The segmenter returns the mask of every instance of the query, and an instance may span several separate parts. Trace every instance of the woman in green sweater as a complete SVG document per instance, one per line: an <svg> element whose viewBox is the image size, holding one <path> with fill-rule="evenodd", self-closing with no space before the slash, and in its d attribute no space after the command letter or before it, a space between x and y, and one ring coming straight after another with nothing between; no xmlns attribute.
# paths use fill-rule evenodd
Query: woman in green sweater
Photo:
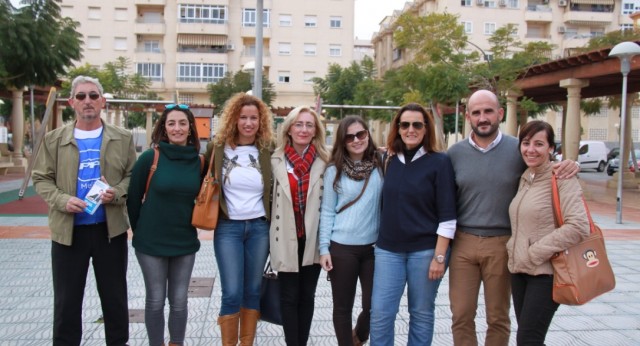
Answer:
<svg viewBox="0 0 640 346"><path fill-rule="evenodd" d="M185 336L188 312L187 303L187 293L196 254L200 246L196 229L190 224L195 198L199 191L202 170L199 155L200 146L197 136L194 117L186 104L171 104L166 106L152 133L152 143L155 147L144 152L137 161L132 172L128 194L127 207L133 234L132 244L142 271L146 290L145 313L145 322L150 346L164 345L164 304L168 297L170 306L169 323L170 345L183 345ZM156 169L147 187L147 182L154 159L154 150L160 150Z"/></svg>

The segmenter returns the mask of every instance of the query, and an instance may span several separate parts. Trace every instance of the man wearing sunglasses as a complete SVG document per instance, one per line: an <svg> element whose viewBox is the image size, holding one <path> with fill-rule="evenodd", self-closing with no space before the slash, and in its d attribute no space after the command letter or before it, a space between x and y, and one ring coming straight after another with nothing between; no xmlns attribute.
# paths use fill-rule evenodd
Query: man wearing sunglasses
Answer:
<svg viewBox="0 0 640 346"><path fill-rule="evenodd" d="M498 127L505 114L497 96L489 90L478 90L468 98L466 117L472 128L469 138L456 144L449 149L448 154L453 164L457 189L457 228L452 247L449 271L449 293L452 322L453 341L455 346L478 345L475 321L480 284L484 286L487 328L484 346L508 346L510 336L510 319L509 315L511 294L510 283L511 277L507 267L508 258L506 244L511 235L511 225L508 211L511 201L516 194L520 178L526 167L519 151L518 139L501 133ZM556 164L556 174L561 178L573 177L579 170L574 161L569 160Z"/></svg>
<svg viewBox="0 0 640 346"><path fill-rule="evenodd" d="M101 301L107 345L126 345L129 337L126 272L128 259L127 230L129 226L125 205L130 176L136 157L131 133L103 122L99 116L106 101L103 96L103 89L98 79L82 76L73 79L69 103L76 113L76 121L47 133L38 154L32 176L36 190L48 204L52 244L51 252L54 299L53 345L80 345L82 338L82 304L89 262L92 261L98 291ZM104 181L110 187L102 193L101 204L93 215L85 212L86 205L84 198L96 180Z"/></svg>

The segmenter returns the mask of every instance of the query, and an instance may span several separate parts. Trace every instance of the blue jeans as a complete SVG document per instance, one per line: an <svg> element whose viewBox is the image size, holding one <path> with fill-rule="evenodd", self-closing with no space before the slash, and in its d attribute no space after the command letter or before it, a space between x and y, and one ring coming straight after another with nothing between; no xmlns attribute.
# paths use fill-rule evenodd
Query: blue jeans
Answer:
<svg viewBox="0 0 640 346"><path fill-rule="evenodd" d="M170 308L168 324L171 343L180 344L184 343L188 314L188 290L196 254L172 257L161 257L148 255L135 251L144 279L146 292L145 307L145 322L150 346L159 346L164 344L164 307L166 298L168 297Z"/></svg>
<svg viewBox="0 0 640 346"><path fill-rule="evenodd" d="M374 280L372 298L370 337L371 346L394 346L394 326L402 295L406 285L408 293L408 308L410 316L409 328L408 345L424 346L431 345L434 330L435 300L441 280L429 280L428 275L429 268L434 254L434 249L412 252L391 252L375 247L375 259Z"/></svg>
<svg viewBox="0 0 640 346"><path fill-rule="evenodd" d="M214 238L214 249L222 291L222 298L220 316L234 314L240 311L240 307L256 310L260 310L260 295L263 272L269 250L269 223L265 217L248 220L235 220L219 219Z"/></svg>

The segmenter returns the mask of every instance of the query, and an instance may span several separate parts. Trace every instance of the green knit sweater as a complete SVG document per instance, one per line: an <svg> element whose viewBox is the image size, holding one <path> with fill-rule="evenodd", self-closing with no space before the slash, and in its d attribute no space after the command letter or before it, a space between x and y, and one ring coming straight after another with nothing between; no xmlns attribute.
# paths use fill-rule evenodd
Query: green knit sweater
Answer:
<svg viewBox="0 0 640 346"><path fill-rule="evenodd" d="M154 151L150 149L141 154L133 169L128 192L127 206L130 223L134 234L132 244L137 251L152 256L180 256L194 253L199 250L200 244L197 235L197 231L191 224L191 219L195 198L199 191L201 178L200 161L198 154L193 146L181 146L160 142L160 153L156 170L151 180L145 202L141 203L145 191L148 174L153 161Z"/></svg>

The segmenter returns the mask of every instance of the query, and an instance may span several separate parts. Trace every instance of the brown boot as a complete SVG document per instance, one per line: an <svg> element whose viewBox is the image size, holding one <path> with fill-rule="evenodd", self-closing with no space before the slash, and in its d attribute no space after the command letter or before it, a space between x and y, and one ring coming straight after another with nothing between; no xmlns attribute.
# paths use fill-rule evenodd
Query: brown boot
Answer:
<svg viewBox="0 0 640 346"><path fill-rule="evenodd" d="M240 313L235 313L235 314L220 316L218 318L218 325L220 326L221 332L222 346L237 346L238 340L238 331L239 325Z"/></svg>
<svg viewBox="0 0 640 346"><path fill-rule="evenodd" d="M257 324L260 314L257 310L241 308L240 313L240 346L252 346L254 342L256 331Z"/></svg>

